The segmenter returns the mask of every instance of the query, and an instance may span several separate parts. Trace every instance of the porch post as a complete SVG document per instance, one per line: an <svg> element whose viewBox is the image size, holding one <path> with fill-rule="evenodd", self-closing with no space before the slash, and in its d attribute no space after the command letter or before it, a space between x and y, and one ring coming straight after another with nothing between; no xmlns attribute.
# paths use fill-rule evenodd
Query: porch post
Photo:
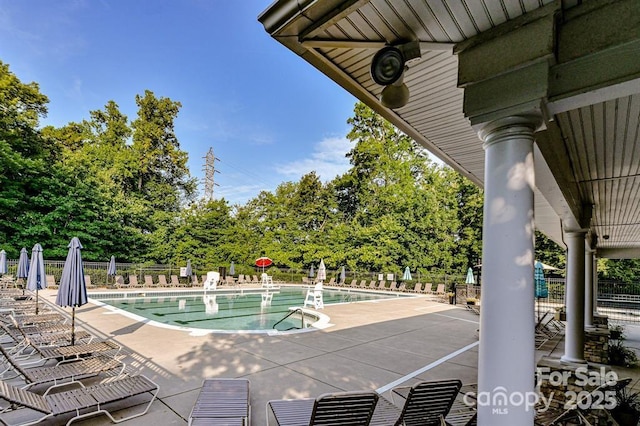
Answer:
<svg viewBox="0 0 640 426"><path fill-rule="evenodd" d="M478 379L478 424L482 426L496 426L533 425L534 410L520 399L534 392L535 351L534 336L534 206L533 192L534 182L533 149L534 132L541 121L535 116L510 116L486 124L478 134L484 142L485 156L485 194L483 228L483 275L482 314L480 318L480 337Z"/></svg>
<svg viewBox="0 0 640 426"><path fill-rule="evenodd" d="M594 327L594 287L593 283L594 271L594 265L595 251L590 248L585 241L585 278L584 282L585 288L585 297L584 310L585 314L584 323L585 328Z"/></svg>
<svg viewBox="0 0 640 426"><path fill-rule="evenodd" d="M586 232L583 230L565 231L565 238L567 249L566 303L567 321L565 336L565 352L561 359L562 362L569 363L586 363L584 356L585 293L585 238Z"/></svg>

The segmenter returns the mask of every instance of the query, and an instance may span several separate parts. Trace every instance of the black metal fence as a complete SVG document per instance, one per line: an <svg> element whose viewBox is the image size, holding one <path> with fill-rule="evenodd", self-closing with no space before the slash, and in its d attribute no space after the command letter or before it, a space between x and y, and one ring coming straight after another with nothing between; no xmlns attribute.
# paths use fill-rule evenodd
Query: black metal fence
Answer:
<svg viewBox="0 0 640 426"><path fill-rule="evenodd" d="M116 274L125 277L135 275L141 283L146 275L151 275L156 283L158 275L164 275L168 277L172 275L180 275L181 270L187 265L140 264L116 262ZM447 291L458 283L464 282L466 275L455 275L432 272L422 273L418 271L412 274L412 280L407 282L409 289L418 282L432 284L434 292L437 284L444 284ZM345 281L359 280L376 281L384 280L388 282L394 281L398 282L402 281L403 271L355 271L345 270ZM302 283L302 277L310 277L310 269L305 269L268 267L264 270L276 280L291 283ZM84 261L83 263L86 274L91 276L92 285L103 285L113 283L113 278L107 276L108 262L96 262ZM63 260L45 260L46 275L54 275L56 282L59 282L64 264ZM235 265L235 277L240 274L261 276L262 269L253 266L241 265ZM18 260L14 259L7 260L8 274L16 276ZM342 268L326 270L328 282L332 277L339 282ZM192 263L193 273L199 276L205 275L211 269L201 269L196 263ZM223 275L229 274L229 265L215 269ZM313 276L317 276L317 268L315 268Z"/></svg>

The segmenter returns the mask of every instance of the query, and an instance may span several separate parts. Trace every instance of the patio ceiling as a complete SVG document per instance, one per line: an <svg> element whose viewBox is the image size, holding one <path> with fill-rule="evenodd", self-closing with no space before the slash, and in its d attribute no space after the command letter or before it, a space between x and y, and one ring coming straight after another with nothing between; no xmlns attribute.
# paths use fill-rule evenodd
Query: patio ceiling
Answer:
<svg viewBox="0 0 640 426"><path fill-rule="evenodd" d="M518 43L517 33L551 15L553 53L543 58L549 77L539 104L546 124L537 135L534 151L536 176L535 203L535 226L558 243L562 241L562 229L589 229L589 237L601 257L640 257L640 6L637 0L548 1L543 0L281 0L271 5L259 18L269 34L386 118L439 158L480 186L484 179L484 153L481 142L472 124L478 124L464 114L470 109L481 110L486 106L465 104L466 83L474 79L481 80L489 73L504 74L505 63L513 60L512 70L519 70L518 55L529 48ZM393 110L385 107L378 101L383 88L370 79L371 58L383 45L418 40L421 48L421 60L410 64L404 80L410 91L410 100L406 106ZM501 39L505 55L484 55L480 49L475 63L463 67L461 55L484 43L500 46ZM494 99L488 99L486 107L494 107L510 94L504 93ZM540 38L535 37L523 42L535 45Z"/></svg>

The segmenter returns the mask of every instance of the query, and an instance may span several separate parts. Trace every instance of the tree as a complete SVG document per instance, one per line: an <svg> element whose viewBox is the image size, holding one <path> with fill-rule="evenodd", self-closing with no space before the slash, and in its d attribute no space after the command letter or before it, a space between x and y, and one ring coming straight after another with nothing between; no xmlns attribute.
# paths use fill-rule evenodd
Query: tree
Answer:
<svg viewBox="0 0 640 426"><path fill-rule="evenodd" d="M188 157L186 152L180 150L180 144L174 132L174 121L182 104L166 98L157 98L151 91L146 90L144 96L136 95L136 102L138 109L138 118L132 122L133 134L133 141L132 150L136 160L134 177L136 181L136 191L145 200L150 202L150 208L166 211L178 211L183 203L193 198L196 186L195 180L190 178L189 171L186 165Z"/></svg>

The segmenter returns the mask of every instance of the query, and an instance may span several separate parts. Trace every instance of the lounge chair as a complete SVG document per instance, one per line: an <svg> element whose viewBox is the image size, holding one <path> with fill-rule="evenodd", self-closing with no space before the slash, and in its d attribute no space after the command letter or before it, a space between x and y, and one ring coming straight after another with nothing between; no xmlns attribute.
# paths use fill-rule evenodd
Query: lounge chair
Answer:
<svg viewBox="0 0 640 426"><path fill-rule="evenodd" d="M123 276L119 275L118 274L115 278L115 287L117 288L128 287L128 285L125 285Z"/></svg>
<svg viewBox="0 0 640 426"><path fill-rule="evenodd" d="M380 280L378 284L377 289L382 290L386 289L386 281L384 280Z"/></svg>
<svg viewBox="0 0 640 426"><path fill-rule="evenodd" d="M33 386L53 382L53 385L48 388L45 395L52 389L61 386L65 386L72 382L87 378L94 377L102 373L117 370L121 370L115 374L118 375L122 374L125 368L125 364L120 361L110 357L99 355L92 357L86 358L76 362L62 363L58 365L35 367L28 368L10 355L2 345L0 345L0 350L6 361L6 368L0 374L3 380L10 379L17 376L21 376L25 383L22 389L27 389ZM7 377L5 374L11 371L15 372L13 377Z"/></svg>
<svg viewBox="0 0 640 426"><path fill-rule="evenodd" d="M158 286L163 287L168 287L168 282L167 284L166 276L164 275L158 275Z"/></svg>
<svg viewBox="0 0 640 426"><path fill-rule="evenodd" d="M369 283L368 288L373 289L375 289L377 286L377 282L375 280L371 280Z"/></svg>
<svg viewBox="0 0 640 426"><path fill-rule="evenodd" d="M198 278L197 275L193 274L191 278L191 286L195 287L199 286Z"/></svg>
<svg viewBox="0 0 640 426"><path fill-rule="evenodd" d="M78 359L96 354L108 354L114 357L120 352L121 346L109 340L91 342L91 343L68 346L38 347L33 343L30 338L26 338L27 342L41 358L41 362L45 362L52 359L61 360L71 360Z"/></svg>
<svg viewBox="0 0 640 426"><path fill-rule="evenodd" d="M334 425L367 426L371 420L376 404L379 400L379 395L372 391L355 391L353 392L343 392L324 394L315 399L274 400L267 403L267 425L271 424L268 420L275 419L277 426L320 425Z"/></svg>
<svg viewBox="0 0 640 426"><path fill-rule="evenodd" d="M353 288L357 287L358 283L359 282L355 279L353 279L350 284L349 287Z"/></svg>
<svg viewBox="0 0 640 426"><path fill-rule="evenodd" d="M24 338L29 337L32 343L38 346L65 345L69 345L71 341L71 333L70 329L61 332L45 333L28 334L24 332L22 328L17 328L4 324L0 324L0 327L4 332L3 336L7 336L7 338L12 340L15 344L14 348L18 350L27 344ZM92 339L92 335L83 330L75 330L75 341L78 342ZM0 343L11 344L9 340L5 339Z"/></svg>
<svg viewBox="0 0 640 426"><path fill-rule="evenodd" d="M423 291L423 284L419 283L417 283L414 285L414 289L412 291L415 293L422 293Z"/></svg>
<svg viewBox="0 0 640 426"><path fill-rule="evenodd" d="M330 286L334 286L335 284L335 277L332 277L329 281L329 282L324 285Z"/></svg>
<svg viewBox="0 0 640 426"><path fill-rule="evenodd" d="M37 424L47 419L66 414L76 414L73 418L67 422L100 414L105 414L116 424L146 414L156 397L159 390L159 386L141 374L134 376L127 376L103 383L87 387L51 394L45 396L21 389L0 380L0 398L10 403L3 412L11 411L22 408L30 409L43 414L39 418L21 423L21 426ZM151 392L152 396L144 411L116 420L104 407L109 403L126 399ZM139 404L137 397L134 403Z"/></svg>
<svg viewBox="0 0 640 426"><path fill-rule="evenodd" d="M137 275L129 275L129 286L135 288L139 288L143 286L139 284Z"/></svg>
<svg viewBox="0 0 640 426"><path fill-rule="evenodd" d="M49 323L64 324L68 318L58 313L45 313L36 315L34 314L17 315L12 317L12 320L15 320L15 324L22 327L32 325Z"/></svg>
<svg viewBox="0 0 640 426"><path fill-rule="evenodd" d="M214 379L205 379L199 394L193 407L188 420L188 424L193 426L202 425L216 425L216 424L249 426L250 422L250 407L249 402L250 382L246 379L234 379L216 378Z"/></svg>
<svg viewBox="0 0 640 426"><path fill-rule="evenodd" d="M393 397L399 397L405 401L400 408L392 402L380 397L370 424L378 426L441 426L459 392L462 385L461 381L457 379L448 380L426 381L417 383L410 387L399 387L392 390Z"/></svg>
<svg viewBox="0 0 640 426"><path fill-rule="evenodd" d="M144 275L144 287L149 288L155 287L156 285L153 281L153 277L150 275Z"/></svg>
<svg viewBox="0 0 640 426"><path fill-rule="evenodd" d="M170 286L173 287L179 287L183 285L180 283L177 275L171 275L170 278L171 279Z"/></svg>
<svg viewBox="0 0 640 426"><path fill-rule="evenodd" d="M52 288L58 288L57 285L54 275L45 275L47 287Z"/></svg>
<svg viewBox="0 0 640 426"><path fill-rule="evenodd" d="M96 286L92 284L91 280L91 276L89 275L84 275L86 287L89 289L90 288L95 288Z"/></svg>
<svg viewBox="0 0 640 426"><path fill-rule="evenodd" d="M361 288L366 288L367 281L365 280L361 280L359 286Z"/></svg>

